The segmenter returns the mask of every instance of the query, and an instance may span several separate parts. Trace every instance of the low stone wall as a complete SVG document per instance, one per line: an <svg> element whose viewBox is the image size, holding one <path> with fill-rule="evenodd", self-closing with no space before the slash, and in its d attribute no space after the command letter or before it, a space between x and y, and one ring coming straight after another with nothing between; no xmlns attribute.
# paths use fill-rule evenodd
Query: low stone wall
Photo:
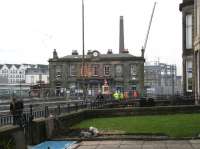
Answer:
<svg viewBox="0 0 200 149"><path fill-rule="evenodd" d="M90 119L88 118L103 117L125 116L147 115L156 115L167 114L188 113L200 113L200 106L194 106L180 106L158 107L144 107L140 108L136 107L121 108L97 109L92 109L77 111L79 112L68 113L58 116L50 116L49 118L45 118L34 120L31 125L27 128L26 137L26 143L34 145L46 140L50 139L56 135L66 134L68 130L69 127L83 120ZM14 138L15 142L18 142L19 138L23 140L25 140L21 129L17 127L11 126L6 126L8 127L7 129L2 127L0 130L0 137L3 136L11 136ZM22 149L26 149L23 146L19 148Z"/></svg>
<svg viewBox="0 0 200 149"><path fill-rule="evenodd" d="M6 126L0 127L0 149L5 149L3 148L8 149L6 148L11 149L26 149L25 137L24 134L23 130L18 127L11 125Z"/></svg>
<svg viewBox="0 0 200 149"><path fill-rule="evenodd" d="M169 114L186 113L200 113L200 106L195 105L191 105L189 106L172 106L154 107L136 107L122 108L118 108L100 109L86 110L85 112L86 116L84 116L88 118L99 117L106 117L123 116L128 116L145 115L165 115Z"/></svg>
<svg viewBox="0 0 200 149"><path fill-rule="evenodd" d="M37 144L45 140L51 139L52 137L56 135L65 134L68 132L68 128L73 125L85 119L86 119L85 115L85 110L81 110L81 111L69 113L64 114L57 116L53 116L53 115L47 118L38 119L33 121L31 125L31 132L30 130L28 137L27 135L27 140L28 144L32 145Z"/></svg>

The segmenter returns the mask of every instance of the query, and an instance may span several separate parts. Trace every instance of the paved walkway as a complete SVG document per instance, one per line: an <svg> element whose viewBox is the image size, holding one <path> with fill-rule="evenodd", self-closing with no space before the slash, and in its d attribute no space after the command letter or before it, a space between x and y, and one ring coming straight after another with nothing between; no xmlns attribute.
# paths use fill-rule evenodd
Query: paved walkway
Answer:
<svg viewBox="0 0 200 149"><path fill-rule="evenodd" d="M86 141L80 142L79 147L76 148L78 149L200 149L200 140L179 140L175 141L168 140L166 141Z"/></svg>

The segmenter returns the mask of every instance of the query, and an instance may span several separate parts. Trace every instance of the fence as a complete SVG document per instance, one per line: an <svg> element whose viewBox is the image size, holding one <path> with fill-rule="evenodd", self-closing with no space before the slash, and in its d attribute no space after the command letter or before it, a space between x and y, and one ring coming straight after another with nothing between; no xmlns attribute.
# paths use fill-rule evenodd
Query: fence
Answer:
<svg viewBox="0 0 200 149"><path fill-rule="evenodd" d="M171 97L171 99L161 98L163 99L145 98L136 99L120 100L115 100L111 99L107 100L100 100L80 101L76 101L67 103L63 105L64 104L61 105L59 104L52 107L44 106L42 106L35 108L32 105L28 108L23 111L23 114L19 120L21 125L26 125L23 123L27 123L29 122L33 120L31 119L43 118L47 117L51 115L58 115L72 112L77 111L81 109L93 109L104 108L125 107L131 106L138 107L143 107L158 106L179 105L192 105L194 104L194 100L192 97L188 98L184 97L186 98ZM14 122L15 117L13 115L9 114L3 114L5 115L0 115L0 126L7 125L15 123Z"/></svg>
<svg viewBox="0 0 200 149"><path fill-rule="evenodd" d="M81 102L74 102L68 103L65 105L57 105L53 107L43 106L40 107L35 109L32 105L27 109L23 111L23 115L18 116L20 115L13 116L12 114L8 114L0 115L0 126L12 124L14 124L15 118L16 118L18 122L16 123L23 125L25 125L20 123L22 123L31 121L33 119L39 118L43 118L47 117L51 115L59 115L64 113L68 113L77 111L81 109L92 108L90 109L96 108L100 108L104 107L105 102L103 101L87 102L83 102L83 101ZM107 103L108 105L108 102ZM17 114L17 111L16 112Z"/></svg>

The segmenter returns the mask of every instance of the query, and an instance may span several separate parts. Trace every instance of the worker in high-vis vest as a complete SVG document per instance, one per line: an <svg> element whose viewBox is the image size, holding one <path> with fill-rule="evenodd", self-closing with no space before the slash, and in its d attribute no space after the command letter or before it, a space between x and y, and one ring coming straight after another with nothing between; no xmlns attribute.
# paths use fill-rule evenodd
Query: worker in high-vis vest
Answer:
<svg viewBox="0 0 200 149"><path fill-rule="evenodd" d="M119 93L116 91L113 95L113 96L115 100L119 100Z"/></svg>
<svg viewBox="0 0 200 149"><path fill-rule="evenodd" d="M128 92L126 90L124 93L124 99L126 99L127 101L128 97Z"/></svg>
<svg viewBox="0 0 200 149"><path fill-rule="evenodd" d="M136 98L139 96L137 91L136 90L133 92L133 96Z"/></svg>
<svg viewBox="0 0 200 149"><path fill-rule="evenodd" d="M119 99L122 100L124 99L124 97L123 93L119 93Z"/></svg>

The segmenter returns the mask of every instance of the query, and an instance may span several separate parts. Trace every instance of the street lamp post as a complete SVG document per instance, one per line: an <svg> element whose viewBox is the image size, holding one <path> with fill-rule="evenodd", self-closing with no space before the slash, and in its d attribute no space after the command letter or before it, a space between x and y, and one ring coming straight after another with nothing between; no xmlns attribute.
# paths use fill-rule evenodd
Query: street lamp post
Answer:
<svg viewBox="0 0 200 149"><path fill-rule="evenodd" d="M22 72L21 71L19 72L20 76L20 82L19 80L20 86L20 100L21 98L21 76Z"/></svg>
<svg viewBox="0 0 200 149"><path fill-rule="evenodd" d="M86 97L86 93L85 78L85 45L84 30L84 0L82 0L82 73L83 87L83 99L84 101Z"/></svg>
<svg viewBox="0 0 200 149"><path fill-rule="evenodd" d="M39 74L39 80L40 92L40 97L42 97L42 74Z"/></svg>

